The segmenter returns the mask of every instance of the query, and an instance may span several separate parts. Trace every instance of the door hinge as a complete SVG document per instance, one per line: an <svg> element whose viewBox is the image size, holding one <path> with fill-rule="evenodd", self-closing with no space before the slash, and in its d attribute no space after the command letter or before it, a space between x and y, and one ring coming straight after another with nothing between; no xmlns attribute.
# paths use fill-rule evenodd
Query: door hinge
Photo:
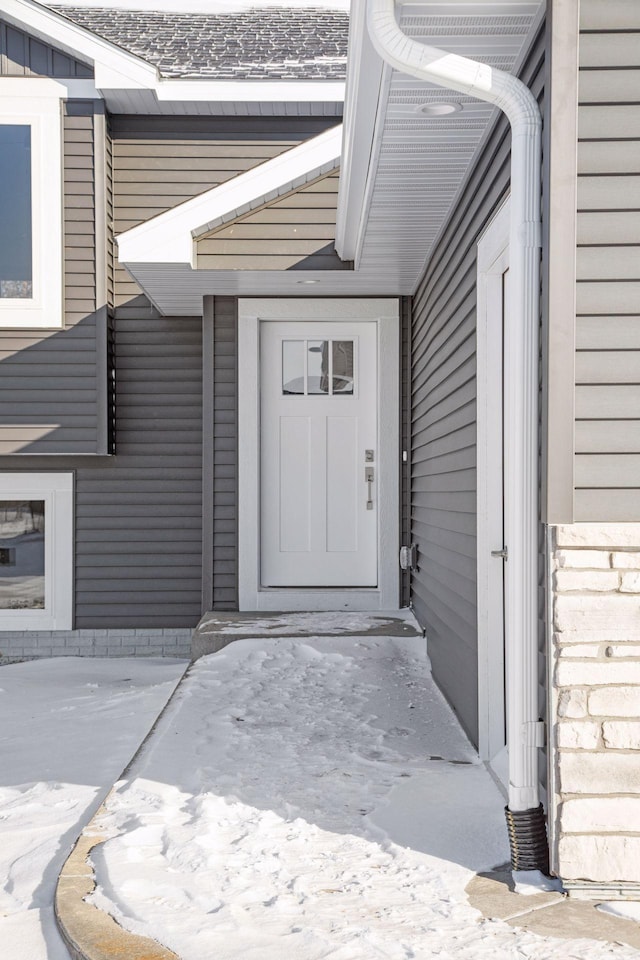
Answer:
<svg viewBox="0 0 640 960"><path fill-rule="evenodd" d="M500 558L506 561L508 560L508 549L506 545L502 549L498 550L491 550L491 556L495 558Z"/></svg>

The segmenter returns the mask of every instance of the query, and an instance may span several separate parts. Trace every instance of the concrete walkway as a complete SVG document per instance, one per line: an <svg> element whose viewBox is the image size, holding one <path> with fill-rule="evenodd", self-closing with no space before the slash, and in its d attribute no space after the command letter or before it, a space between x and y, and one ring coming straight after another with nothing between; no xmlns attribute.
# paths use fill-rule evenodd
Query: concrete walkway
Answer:
<svg viewBox="0 0 640 960"><path fill-rule="evenodd" d="M60 876L55 906L60 926L74 960L113 960L125 957L129 960L171 960L179 955L145 937L139 937L124 930L107 913L83 899L94 887L93 869L88 862L89 853L106 840L121 834L117 812L121 809L120 823L127 821L121 795L131 789L137 817L144 823L144 814L135 798L135 780L142 777L154 782L176 782L186 796L185 772L192 764L188 735L184 729L188 703L205 696L216 702L221 690L215 667L216 658L209 658L196 675L190 670L146 745L139 753L140 761L134 762L117 796L112 793L90 825L85 829ZM490 839L502 816L500 796L496 796L490 824L477 793L482 766L472 759L472 752L452 726L435 693L429 692L431 725L424 729L394 728L386 742L392 757L403 747L408 769L411 765L412 748L416 756L428 754L420 769L399 776L412 776L412 786L423 785L422 797L426 806L430 804L429 791L433 794L432 803L442 803L442 788L450 784L446 804L458 806L458 814L439 821L436 815L421 842L424 852L446 856L448 839L446 835L451 823L463 824L469 838L468 865L475 870L492 848L504 852L506 845ZM250 696L251 684L228 683L251 674L250 662L257 638L278 638L278 644L328 637L339 639L335 657L343 656L345 637L366 648L376 644L383 655L385 643L402 644L403 637L415 645L419 630L411 618L390 614L319 614L261 615L207 616L194 635L194 656L225 648L231 641L244 640L249 644L239 644L225 686L237 686L234 710L238 711L243 696ZM527 897L514 893L509 868L505 867L477 873L467 885L468 902L484 916L542 936L574 940L578 937L615 944L625 944L640 950L640 925L597 912L593 903L571 900L558 893L543 893ZM391 713L398 706L391 701L409 688L415 700L420 694L406 667L399 660L393 671L402 679L380 691L377 711ZM403 847L401 820L385 820L384 810L370 822ZM269 781L258 771L266 806L274 812L279 808L275 793L269 801ZM163 764L162 754L170 740L171 751L183 756L184 771L175 760ZM216 766L242 761L241 751L230 750L231 756L217 755ZM408 792L404 800L400 791L395 802L406 805L406 822L416 815L410 808L413 798ZM287 676L296 666L294 644L288 644ZM203 733L206 711L193 713L194 726ZM241 715L233 719L250 721L251 703L246 701ZM329 754L340 765L337 751L341 734ZM375 701L375 696L360 705L370 711ZM485 830L490 840L474 844ZM295 709L298 724L303 722L299 704ZM181 732L171 729L179 715ZM225 732L217 725L214 740ZM241 780L234 785L231 795L236 796ZM332 830L353 829L333 824ZM332 803L340 805L340 799L333 794ZM265 772L274 760L266 758ZM244 795L244 804L249 803L250 792ZM274 785L277 790L278 775L276 771ZM369 960L369 956L362 952L362 960ZM191 746L195 735L192 727ZM251 723L242 732L250 731Z"/></svg>

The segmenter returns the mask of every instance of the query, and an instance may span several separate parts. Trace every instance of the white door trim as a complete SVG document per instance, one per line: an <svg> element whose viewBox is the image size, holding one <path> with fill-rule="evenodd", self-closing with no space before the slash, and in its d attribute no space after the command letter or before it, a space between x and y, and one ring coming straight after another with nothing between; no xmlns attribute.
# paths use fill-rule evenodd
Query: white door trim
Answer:
<svg viewBox="0 0 640 960"><path fill-rule="evenodd" d="M506 733L503 720L505 699L503 658L504 616L504 561L491 556L491 551L504 547L503 486L517 481L516 476L506 476L504 464L502 413L503 405L503 364L502 289L502 276L509 263L509 201L502 206L478 242L477 280L477 574L479 756L489 762L494 761L504 747ZM496 342L502 345L498 351L494 347Z"/></svg>
<svg viewBox="0 0 640 960"><path fill-rule="evenodd" d="M393 610L399 607L399 386L399 303L393 299L323 298L240 298L238 303L238 525L239 609L246 611L269 610ZM301 588L260 588L260 448L259 443L260 411L260 320L300 320L321 321L377 320L378 352L378 501L379 505L378 564L378 587L336 590Z"/></svg>

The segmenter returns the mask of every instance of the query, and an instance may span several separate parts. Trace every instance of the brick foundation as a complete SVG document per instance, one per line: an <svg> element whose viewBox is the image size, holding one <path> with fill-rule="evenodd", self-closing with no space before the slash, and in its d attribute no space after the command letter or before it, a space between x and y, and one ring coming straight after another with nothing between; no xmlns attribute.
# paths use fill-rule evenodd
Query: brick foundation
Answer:
<svg viewBox="0 0 640 960"><path fill-rule="evenodd" d="M167 656L183 658L190 658L192 628L132 629L113 628L109 629L85 629L65 631L9 631L0 633L0 661L28 658L59 656L115 657L134 656Z"/></svg>

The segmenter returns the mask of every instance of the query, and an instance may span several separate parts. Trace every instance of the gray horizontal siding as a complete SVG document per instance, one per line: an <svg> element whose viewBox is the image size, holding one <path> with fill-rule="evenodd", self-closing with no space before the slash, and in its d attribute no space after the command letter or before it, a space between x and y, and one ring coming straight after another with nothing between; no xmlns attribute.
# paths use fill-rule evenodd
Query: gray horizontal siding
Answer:
<svg viewBox="0 0 640 960"><path fill-rule="evenodd" d="M478 717L476 507L476 242L509 187L510 141L508 124L504 117L497 122L476 163L456 208L450 212L449 220L413 299L411 341L411 536L418 545L418 568L411 580L411 597L416 615L426 630L434 675L472 740L477 743ZM541 34L529 55L521 75L541 100L543 95L544 43Z"/></svg>
<svg viewBox="0 0 640 960"><path fill-rule="evenodd" d="M266 222L253 213L205 236L197 243L197 268L202 269L263 269L267 270L306 269L347 269L351 266L337 256L334 246L339 175L337 172L320 179L263 208L260 212L274 211L281 215L277 222Z"/></svg>
<svg viewBox="0 0 640 960"><path fill-rule="evenodd" d="M114 228L116 235L254 167L324 130L335 121L301 118L282 118L277 122L255 118L163 118L114 116L112 122ZM140 294L140 289L122 267L116 267L114 280L116 305L124 304Z"/></svg>
<svg viewBox="0 0 640 960"><path fill-rule="evenodd" d="M64 282L65 309L63 329L54 331L0 330L0 454L96 453L98 449L98 389L105 389L102 370L98 371L98 340L106 336L105 319L97 308L95 258L94 127L93 101L74 101L65 104L63 124Z"/></svg>
<svg viewBox="0 0 640 960"><path fill-rule="evenodd" d="M232 610L238 608L237 559L237 526L238 522L237 481L237 299L229 297L216 297L214 303L214 363L213 378L214 396L213 429L213 609Z"/></svg>
<svg viewBox="0 0 640 960"><path fill-rule="evenodd" d="M146 311L122 310L115 317L115 358L117 373L117 399L116 410L117 454L112 457L29 457L28 470L39 471L76 469L75 557L75 628L134 628L189 627L197 624L201 609L201 513L202 509L201 318L160 319ZM15 458L0 458L0 469L18 469Z"/></svg>
<svg viewBox="0 0 640 960"><path fill-rule="evenodd" d="M0 20L0 75L11 76L40 76L58 78L93 78L93 69L88 65Z"/></svg>
<svg viewBox="0 0 640 960"><path fill-rule="evenodd" d="M609 521L636 520L640 518L640 401L640 151L640 5L632 3L583 0L581 10L578 134L578 189L577 252L575 520Z"/></svg>

